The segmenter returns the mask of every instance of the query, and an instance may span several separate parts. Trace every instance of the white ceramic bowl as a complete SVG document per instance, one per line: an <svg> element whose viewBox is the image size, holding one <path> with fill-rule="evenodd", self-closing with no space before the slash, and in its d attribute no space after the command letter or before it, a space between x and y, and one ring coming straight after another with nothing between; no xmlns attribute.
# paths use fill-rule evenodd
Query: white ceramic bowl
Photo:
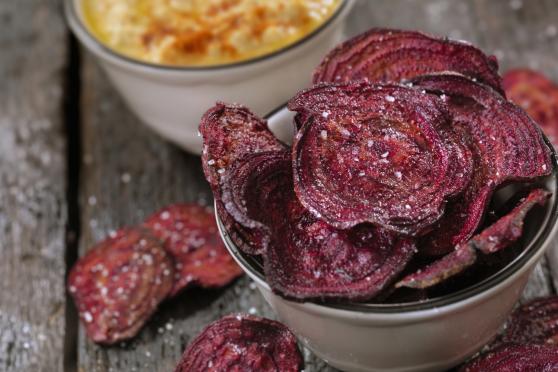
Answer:
<svg viewBox="0 0 558 372"><path fill-rule="evenodd" d="M556 233L557 208L558 200L556 196L557 184L555 155L553 155L554 173L541 183L554 193L544 210L533 211L526 222L523 240L526 247L519 256L501 270L477 284L449 295L420 302L412 302L401 304L363 304L329 305L293 302L274 294L267 283L257 260L241 253L230 239L219 220L218 225L226 246L237 262L250 277L281 320L295 333L303 344L331 365L345 371L443 371L460 363L476 352L492 339L501 328L520 296L534 267ZM287 141L290 137L292 114L283 108L269 116L269 126L280 139ZM503 189L497 197L506 197L512 189Z"/></svg>
<svg viewBox="0 0 558 372"><path fill-rule="evenodd" d="M355 0L344 0L333 16L316 30L299 41L275 52L258 58L227 65L207 67L172 67L146 63L123 56L106 47L90 34L82 20L80 0L65 0L66 17L72 30L84 46L96 57L114 85L132 110L144 122L159 134L190 152L198 154L201 152L201 140L198 134L198 124L203 113L217 101L232 102L242 102L260 115L264 115L290 98L298 91L310 85L312 71L326 53L342 39L343 23Z"/></svg>

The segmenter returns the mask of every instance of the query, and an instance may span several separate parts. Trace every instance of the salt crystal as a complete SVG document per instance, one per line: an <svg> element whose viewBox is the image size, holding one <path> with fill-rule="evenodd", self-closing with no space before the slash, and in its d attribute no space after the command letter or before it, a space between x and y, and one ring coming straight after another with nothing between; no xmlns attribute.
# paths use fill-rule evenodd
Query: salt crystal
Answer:
<svg viewBox="0 0 558 372"><path fill-rule="evenodd" d="M86 312L83 314L84 320L88 323L89 323L93 321L93 318L91 314L92 313Z"/></svg>
<svg viewBox="0 0 558 372"><path fill-rule="evenodd" d="M329 114L329 113L325 111L323 112L322 113L322 117L324 118L328 118Z"/></svg>
<svg viewBox="0 0 558 372"><path fill-rule="evenodd" d="M126 184L127 182L128 184L131 180L131 175L128 173L126 172L121 175L121 181Z"/></svg>
<svg viewBox="0 0 558 372"><path fill-rule="evenodd" d="M386 152L382 154L381 155L382 158L386 158L389 154L389 152Z"/></svg>
<svg viewBox="0 0 558 372"><path fill-rule="evenodd" d="M327 131L325 130L321 130L320 135L320 136L323 140L327 139Z"/></svg>
<svg viewBox="0 0 558 372"><path fill-rule="evenodd" d="M393 103L394 101L395 103L395 98L393 96L389 95L388 95L385 97L386 101Z"/></svg>

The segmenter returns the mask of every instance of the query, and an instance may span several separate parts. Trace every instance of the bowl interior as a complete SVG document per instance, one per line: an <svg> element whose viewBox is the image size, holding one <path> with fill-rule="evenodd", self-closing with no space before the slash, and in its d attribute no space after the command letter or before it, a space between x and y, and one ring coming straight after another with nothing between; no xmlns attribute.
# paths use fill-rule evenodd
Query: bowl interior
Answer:
<svg viewBox="0 0 558 372"><path fill-rule="evenodd" d="M375 312L388 313L420 310L447 305L460 301L479 293L499 283L507 278L520 268L546 245L542 244L549 238L558 217L558 199L556 193L558 189L558 180L556 155L550 142L544 137L552 152L553 171L551 175L530 184L543 187L552 192L552 196L548 203L542 208L537 208L532 211L525 222L523 235L517 245L522 248L521 252L512 260L497 271L477 282L467 287L448 294L432 297L426 300L384 304L372 303L352 303L342 304L330 303L321 305L334 308L367 312ZM294 130L293 121L294 114L283 105L268 115L268 123L271 130L279 139L290 145ZM240 262L244 268L265 282L261 260L240 252L227 235L218 217L217 218L225 243L231 252ZM525 187L525 184L511 184L500 189L494 194L490 209L495 210L505 207L507 203L517 191Z"/></svg>

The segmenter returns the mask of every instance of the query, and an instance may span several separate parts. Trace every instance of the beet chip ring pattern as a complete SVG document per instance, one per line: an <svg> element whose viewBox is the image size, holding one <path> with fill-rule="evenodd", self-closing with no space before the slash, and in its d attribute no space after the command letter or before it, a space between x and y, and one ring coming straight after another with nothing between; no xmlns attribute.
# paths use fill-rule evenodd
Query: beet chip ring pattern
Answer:
<svg viewBox="0 0 558 372"><path fill-rule="evenodd" d="M155 236L164 242L164 248L174 261L175 272L174 277L174 284L170 295L174 296L189 285L198 285L205 288L221 287L229 283L243 273L241 269L226 250L218 234L214 213L206 207L195 204L175 204L159 211L147 219L144 224Z"/></svg>
<svg viewBox="0 0 558 372"><path fill-rule="evenodd" d="M295 336L282 324L268 319L239 314L232 314L224 317L205 328L192 342L185 351L180 362L174 372L230 371L292 372L299 372L303 366L303 360L297 345Z"/></svg>
<svg viewBox="0 0 558 372"><path fill-rule="evenodd" d="M413 78L413 85L432 93L440 95L447 103L452 116L452 124L460 129L461 133L467 136L475 159L475 170L470 183L464 192L449 203L444 217L439 220L431 233L420 242L421 251L434 255L440 255L450 252L454 246L468 240L479 226L484 216L488 204L494 191L501 185L509 182L528 181L550 174L552 165L549 150L536 123L521 109L503 98L493 90L459 74L440 74Z"/></svg>
<svg viewBox="0 0 558 372"><path fill-rule="evenodd" d="M372 29L343 43L331 51L324 59L314 73L314 83L329 82L346 82L364 79L370 82L397 82L425 74L450 71L456 72L485 83L502 93L501 79L498 73L498 65L495 57L488 57L480 50L468 43L433 37L420 32L386 29Z"/></svg>
<svg viewBox="0 0 558 372"><path fill-rule="evenodd" d="M319 86L300 93L289 102L289 109L303 114L310 120L297 132L293 145L294 188L301 203L316 216L333 226L344 229L366 222L408 235L416 235L441 217L447 197L458 191L448 186L455 175L450 166L450 149L459 146L441 134L451 131L449 117L444 102L433 95L424 94L414 89L393 85L376 86L365 83L350 83L345 85Z"/></svg>
<svg viewBox="0 0 558 372"><path fill-rule="evenodd" d="M173 263L163 248L161 242L145 229L132 228L120 230L114 235L99 243L88 251L71 270L68 281L68 289L74 299L88 336L97 343L111 344L134 337L155 311L160 302L167 297L173 287Z"/></svg>
<svg viewBox="0 0 558 372"><path fill-rule="evenodd" d="M266 121L257 116L244 106L218 103L203 115L199 128L203 140L202 164L205 175L213 191L217 211L222 221L234 242L245 251L252 254L260 254L266 242L267 234L259 225L255 228L248 228L237 223L233 217L229 215L221 199L221 189L222 179L227 176L228 169L240 158L248 154L271 151L278 151L285 150L286 146L276 139L269 130Z"/></svg>

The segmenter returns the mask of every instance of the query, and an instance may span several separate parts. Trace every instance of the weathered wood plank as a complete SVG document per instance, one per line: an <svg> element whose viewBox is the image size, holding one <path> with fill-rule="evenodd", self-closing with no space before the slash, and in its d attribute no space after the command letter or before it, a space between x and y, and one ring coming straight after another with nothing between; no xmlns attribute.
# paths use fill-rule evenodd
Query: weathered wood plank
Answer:
<svg viewBox="0 0 558 372"><path fill-rule="evenodd" d="M0 35L0 151L0 280L0 371L62 371L64 366L65 292L64 288L66 204L65 195L65 143L63 129L63 71L65 63L66 34L56 2L27 0L0 2L0 21L2 28Z"/></svg>

